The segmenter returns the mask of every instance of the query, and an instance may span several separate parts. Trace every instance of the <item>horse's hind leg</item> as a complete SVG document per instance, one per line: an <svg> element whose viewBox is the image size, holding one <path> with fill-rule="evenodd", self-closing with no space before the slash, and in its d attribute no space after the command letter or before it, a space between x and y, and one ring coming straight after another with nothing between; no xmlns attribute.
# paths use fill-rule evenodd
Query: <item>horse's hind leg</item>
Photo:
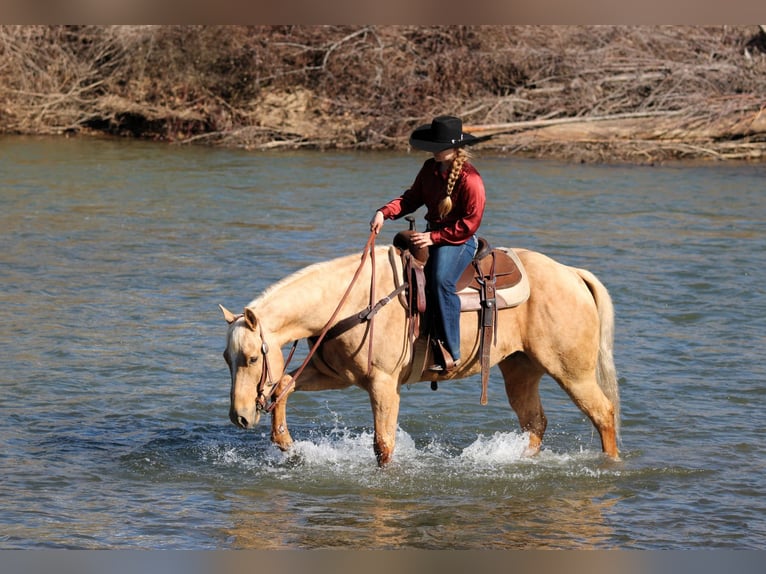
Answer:
<svg viewBox="0 0 766 574"><path fill-rule="evenodd" d="M615 408L598 385L595 374L591 376L584 376L580 378L557 379L560 385L569 395L582 412L587 415L600 434L603 452L615 459L619 459L615 419Z"/></svg>
<svg viewBox="0 0 766 574"><path fill-rule="evenodd" d="M525 454L532 456L539 451L547 425L547 421L542 406L539 394L539 384L544 372L541 368L532 363L524 353L515 353L498 364L504 378L507 397L512 408L516 413L522 430L529 433L529 444Z"/></svg>

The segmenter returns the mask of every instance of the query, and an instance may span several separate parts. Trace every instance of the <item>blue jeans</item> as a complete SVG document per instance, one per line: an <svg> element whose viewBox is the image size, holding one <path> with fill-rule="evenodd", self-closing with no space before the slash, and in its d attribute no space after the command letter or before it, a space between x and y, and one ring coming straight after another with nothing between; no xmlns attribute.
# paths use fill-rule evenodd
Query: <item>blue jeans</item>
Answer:
<svg viewBox="0 0 766 574"><path fill-rule="evenodd" d="M427 305L431 310L435 337L442 340L454 360L460 359L460 299L456 292L456 284L462 273L472 260L476 252L478 245L477 237L473 236L465 243L460 245L447 245L431 246L425 269L427 280Z"/></svg>

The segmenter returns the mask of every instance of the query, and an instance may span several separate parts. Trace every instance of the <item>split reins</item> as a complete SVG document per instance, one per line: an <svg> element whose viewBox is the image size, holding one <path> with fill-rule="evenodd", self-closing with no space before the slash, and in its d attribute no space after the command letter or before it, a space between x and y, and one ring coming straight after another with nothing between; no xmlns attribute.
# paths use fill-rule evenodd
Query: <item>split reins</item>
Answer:
<svg viewBox="0 0 766 574"><path fill-rule="evenodd" d="M376 293L375 252L375 238L377 234L373 231L366 242L358 268L334 312L314 342L308 354L287 385L276 397L273 396L277 389L273 381L268 360L268 346L264 340L261 330L263 365L262 372L258 388L259 397L263 396L263 390L267 382L272 386L269 398L271 402L268 406L258 403L257 408L270 413L277 405L295 386L297 380L313 357L321 344L325 339L334 337L356 325L365 321L369 321L369 332L367 373L371 373L372 363L374 317L378 310L405 288L406 284L402 284L390 294L379 301L375 302ZM360 275L369 255L372 266L369 305L365 310L336 324L336 318L349 296L352 289ZM299 341L295 341L285 363L283 374L287 372L287 367L294 353Z"/></svg>

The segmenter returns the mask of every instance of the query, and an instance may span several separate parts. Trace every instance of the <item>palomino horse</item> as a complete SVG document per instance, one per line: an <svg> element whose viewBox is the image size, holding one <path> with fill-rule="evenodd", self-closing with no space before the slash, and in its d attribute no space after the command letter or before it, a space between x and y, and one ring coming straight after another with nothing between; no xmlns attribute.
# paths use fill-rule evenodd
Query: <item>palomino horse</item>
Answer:
<svg viewBox="0 0 766 574"><path fill-rule="evenodd" d="M242 429L257 425L262 411L272 411L271 440L284 451L293 444L286 422L286 397L294 390L314 391L358 386L368 391L374 419L374 452L381 467L392 459L400 402L400 387L409 375L412 349L408 335L408 316L398 299L380 308L373 323L363 322L330 339L321 341L326 325L337 315L339 302L344 301L341 317L364 310L376 296L371 293L372 270L379 293L389 293L396 288L394 272L386 254L389 247L373 247L371 265L361 265L358 254L313 264L272 285L237 315L221 307L229 325L224 355L231 373L230 420ZM589 271L565 266L538 252L514 248L526 271L530 286L530 295L522 305L498 311L496 343L491 347L490 363L498 365L504 378L506 394L523 430L529 433L528 455L538 453L547 424L539 395L539 382L546 372L566 391L576 405L588 416L599 433L604 454L618 459L619 395L612 350L614 321L612 301L604 285ZM461 364L455 371L438 374L439 381L464 378L479 372L477 312L461 313ZM313 342L319 336L321 344L300 368L286 374L282 346L306 338ZM426 372L420 381L433 381L437 376Z"/></svg>

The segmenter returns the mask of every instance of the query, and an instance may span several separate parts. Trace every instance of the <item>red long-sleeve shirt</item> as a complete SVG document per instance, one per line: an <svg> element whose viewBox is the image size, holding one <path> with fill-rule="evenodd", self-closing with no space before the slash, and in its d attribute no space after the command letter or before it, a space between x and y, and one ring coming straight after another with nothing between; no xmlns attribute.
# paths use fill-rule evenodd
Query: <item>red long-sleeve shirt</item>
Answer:
<svg viewBox="0 0 766 574"><path fill-rule="evenodd" d="M424 204L427 208L426 219L429 224L431 238L434 244L462 244L475 234L481 224L486 201L485 191L482 178L474 166L467 162L463 164L461 173L452 193L453 209L443 218L439 218L439 204L446 194L446 188L449 172L441 173L435 159L431 158L426 161L417 175L413 185L399 197L394 199L379 209L386 219L398 219L416 210Z"/></svg>

